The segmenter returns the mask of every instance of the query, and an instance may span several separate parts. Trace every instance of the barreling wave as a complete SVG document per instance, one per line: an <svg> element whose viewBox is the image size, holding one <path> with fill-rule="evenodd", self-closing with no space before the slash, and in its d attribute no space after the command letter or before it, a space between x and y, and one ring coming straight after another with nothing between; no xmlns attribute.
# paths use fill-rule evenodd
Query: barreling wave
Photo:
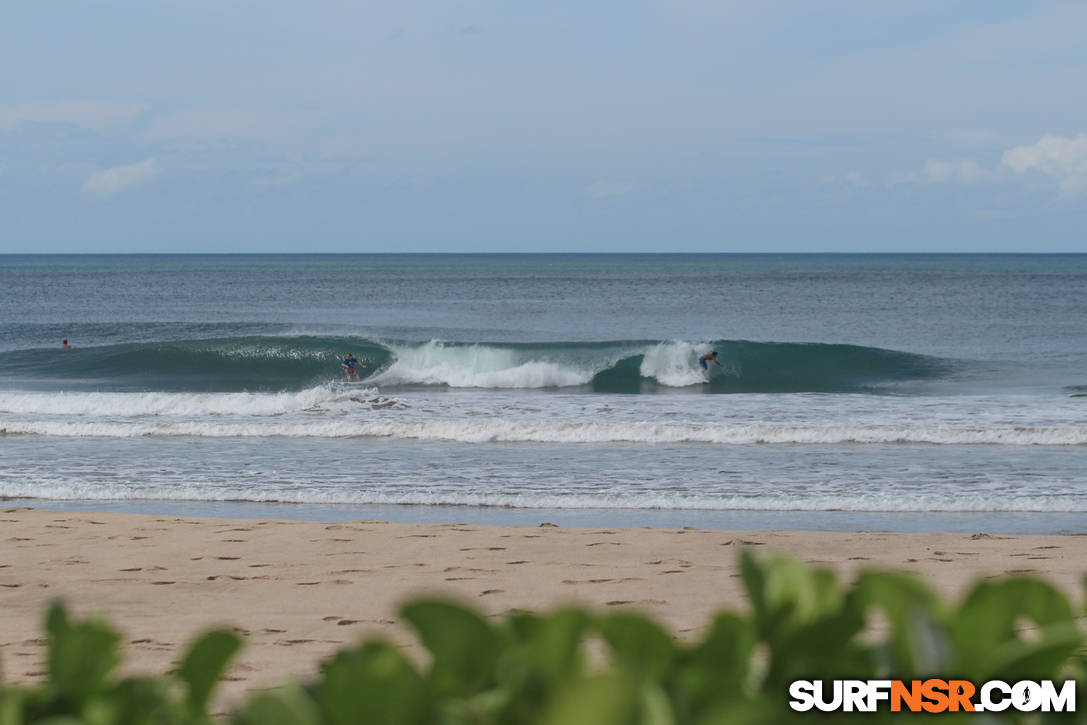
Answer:
<svg viewBox="0 0 1087 725"><path fill-rule="evenodd" d="M383 387L442 386L456 388L536 389L573 388L595 392L634 393L683 388L712 393L841 392L865 390L902 382L936 380L954 371L952 361L906 352L852 345L724 340L702 342L636 340L593 343L569 342L535 343L407 342L338 337L292 336L273 337L241 337L116 344L62 351L54 349L13 350L0 353L0 378L19 379L71 389L130 391L299 391L343 378L338 359L351 351L364 366L359 372L366 382ZM707 380L697 364L698 355L716 349L723 367L711 366Z"/></svg>

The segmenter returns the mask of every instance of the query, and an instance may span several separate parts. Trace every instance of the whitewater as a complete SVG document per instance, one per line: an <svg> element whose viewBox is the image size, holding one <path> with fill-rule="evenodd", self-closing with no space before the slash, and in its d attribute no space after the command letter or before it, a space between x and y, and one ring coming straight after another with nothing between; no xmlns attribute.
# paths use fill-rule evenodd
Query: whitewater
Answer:
<svg viewBox="0 0 1087 725"><path fill-rule="evenodd" d="M576 395L545 395L531 400L508 394L398 397L381 394L377 387L330 385L287 393L80 393L0 392L0 431L7 435L119 438L159 436L225 438L390 438L473 443L492 442L694 444L748 445L759 444L895 443L1076 446L1087 445L1080 403L1062 398L1040 410L1029 410L1027 399L930 399L928 418L903 425L904 407L897 398L857 396L845 416L837 396L810 394L748 396L729 401L727 414L717 405L694 399L652 399L644 404L615 407Z"/></svg>

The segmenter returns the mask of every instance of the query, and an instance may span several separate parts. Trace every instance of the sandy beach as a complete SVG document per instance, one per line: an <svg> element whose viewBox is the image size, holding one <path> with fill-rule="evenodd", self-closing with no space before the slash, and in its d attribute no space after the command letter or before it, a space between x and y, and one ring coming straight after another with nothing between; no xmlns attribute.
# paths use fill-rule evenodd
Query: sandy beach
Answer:
<svg viewBox="0 0 1087 725"><path fill-rule="evenodd" d="M166 670L192 636L213 625L236 626L248 642L221 693L226 702L289 677L308 677L330 652L365 637L379 635L411 647L412 637L397 624L397 606L416 595L441 594L467 602L492 615L515 609L545 609L572 602L599 608L632 607L656 616L680 636L697 631L717 609L746 607L737 570L737 552L742 546L785 552L848 576L863 568L910 569L925 573L929 582L949 596L958 596L975 577L1019 573L1041 574L1079 600L1087 553L1087 537L813 532L736 532L687 529L569 529L546 524L535 527L470 526L461 524L411 525L366 521L336 523L182 518L127 514L89 514L19 508L4 510L0 522L0 648L5 681L31 682L43 675L41 617L48 602L62 597L77 614L104 613L126 635L128 671Z"/></svg>

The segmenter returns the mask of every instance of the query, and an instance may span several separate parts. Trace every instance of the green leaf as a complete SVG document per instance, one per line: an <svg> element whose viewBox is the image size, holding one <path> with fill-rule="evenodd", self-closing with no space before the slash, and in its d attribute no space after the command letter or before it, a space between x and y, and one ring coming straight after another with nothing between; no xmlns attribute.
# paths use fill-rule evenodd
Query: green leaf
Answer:
<svg viewBox="0 0 1087 725"><path fill-rule="evenodd" d="M232 722L236 725L322 725L322 721L316 705L307 693L296 684L289 684L274 691L260 694L247 701L240 711L233 717Z"/></svg>
<svg viewBox="0 0 1087 725"><path fill-rule="evenodd" d="M50 607L46 620L46 629L49 637L48 654L49 685L57 697L79 704L95 694L105 691L109 677L120 661L117 648L121 636L103 622L92 618L79 623L71 623L63 606L58 602Z"/></svg>
<svg viewBox="0 0 1087 725"><path fill-rule="evenodd" d="M580 680L565 688L545 715L542 721L544 725L639 725L640 704L640 688L618 673L613 672Z"/></svg>
<svg viewBox="0 0 1087 725"><path fill-rule="evenodd" d="M760 638L770 642L787 635L792 631L839 611L843 605L843 592L832 572L811 568L796 560L782 555L771 555L759 562L747 549L741 551L741 573L753 610L753 620Z"/></svg>
<svg viewBox="0 0 1087 725"><path fill-rule="evenodd" d="M875 650L881 665L881 674L893 674L899 677L910 677L926 675L943 670L949 665L950 643L944 622L947 617L946 609L932 590L918 576L908 573L882 572L866 572L859 576L848 596L847 606L861 612L876 608L885 615L890 625L889 639Z"/></svg>
<svg viewBox="0 0 1087 725"><path fill-rule="evenodd" d="M568 609L559 611L545 617L532 614L518 613L507 618L506 622L512 644L504 652L498 672L499 680L508 681L508 673L517 666L511 659L515 659L532 669L534 673L553 683L580 672L582 664L581 651L581 639L589 622L588 614L580 610Z"/></svg>
<svg viewBox="0 0 1087 725"><path fill-rule="evenodd" d="M692 720L710 708L742 699L750 673L750 661L755 643L755 632L748 621L733 614L719 614L714 619L703 640L694 646L681 651L681 664L678 668L675 682L677 707L684 720Z"/></svg>
<svg viewBox="0 0 1087 725"><path fill-rule="evenodd" d="M402 609L402 615L415 629L433 658L428 678L436 693L463 695L475 693L493 683L500 644L499 636L479 615L463 607L445 602L429 600L421 600L409 604Z"/></svg>
<svg viewBox="0 0 1087 725"><path fill-rule="evenodd" d="M172 686L176 683L171 678L159 677L132 677L121 681L113 688L108 697L109 708L101 711L101 717L106 718L105 722L130 724L189 722L184 709L171 695Z"/></svg>
<svg viewBox="0 0 1087 725"><path fill-rule="evenodd" d="M395 647L381 642L369 642L354 650L341 651L322 667L322 677L313 688L313 693L326 722L332 725L354 725L358 723L396 723L406 725L425 722L431 710L431 703L426 685L414 668Z"/></svg>
<svg viewBox="0 0 1087 725"><path fill-rule="evenodd" d="M584 611L568 609L544 616L519 612L507 617L502 628L508 644L501 652L496 669L496 681L501 691L476 704L490 712L497 713L496 721L509 723L536 722L539 712L547 707L563 684L582 676L584 661L581 639L590 619Z"/></svg>
<svg viewBox="0 0 1087 725"><path fill-rule="evenodd" d="M979 583L972 589L952 622L952 634L955 642L957 665L961 674L980 679L1015 679L1024 675L1032 679L1044 679L1055 676L1060 665L1078 649L1083 639L1069 602L1063 593L1042 581L1026 577L1016 577L1003 580ZM1034 629L1030 636L1024 636L1019 628L1033 623ZM1023 671L1024 666L1038 668L1031 671Z"/></svg>
<svg viewBox="0 0 1087 725"><path fill-rule="evenodd" d="M643 616L631 613L617 613L606 617L598 623L599 630L610 646L617 665L638 679L659 680L670 670L678 651L670 635L658 625Z"/></svg>
<svg viewBox="0 0 1087 725"><path fill-rule="evenodd" d="M213 630L204 634L192 644L183 659L177 671L178 676L186 683L188 689L186 701L194 713L204 713L210 696L217 682L221 678L234 654L240 649L242 644L240 638L229 630Z"/></svg>

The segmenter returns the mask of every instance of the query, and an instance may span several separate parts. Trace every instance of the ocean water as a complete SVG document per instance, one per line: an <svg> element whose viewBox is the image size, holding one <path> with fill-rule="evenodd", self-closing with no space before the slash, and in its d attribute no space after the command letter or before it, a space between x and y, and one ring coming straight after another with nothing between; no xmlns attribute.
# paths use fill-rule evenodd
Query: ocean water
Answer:
<svg viewBox="0 0 1087 725"><path fill-rule="evenodd" d="M1038 532L1087 532L1087 255L228 255L224 256L0 256L0 496L11 504L201 515L562 524ZM364 364L361 382L346 382L337 361L350 351ZM722 364L703 376L696 358L716 349Z"/></svg>

